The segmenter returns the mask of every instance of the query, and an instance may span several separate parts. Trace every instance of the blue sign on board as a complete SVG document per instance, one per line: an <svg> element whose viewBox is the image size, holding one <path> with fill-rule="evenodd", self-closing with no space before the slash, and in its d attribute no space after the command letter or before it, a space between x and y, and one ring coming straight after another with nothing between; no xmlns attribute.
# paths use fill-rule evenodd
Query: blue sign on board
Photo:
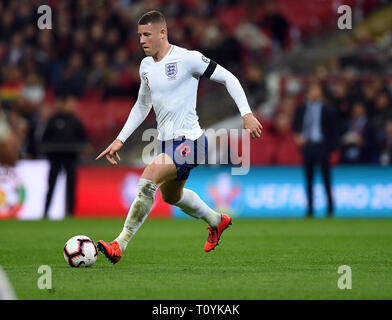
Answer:
<svg viewBox="0 0 392 320"><path fill-rule="evenodd" d="M264 217L275 218L297 218L304 217L306 210L306 195L304 187L304 177L302 167L293 166L289 167L252 167L247 175L231 175L230 166L200 166L192 171L186 187L193 190L210 206L220 212L227 212L234 216L252 218ZM392 167L370 166L337 166L332 169L332 180L335 205L335 217L392 217ZM321 178L321 173L317 172L315 179L314 193L315 197L315 217L324 217L327 208L326 197ZM188 216L175 206L174 215L182 218Z"/></svg>

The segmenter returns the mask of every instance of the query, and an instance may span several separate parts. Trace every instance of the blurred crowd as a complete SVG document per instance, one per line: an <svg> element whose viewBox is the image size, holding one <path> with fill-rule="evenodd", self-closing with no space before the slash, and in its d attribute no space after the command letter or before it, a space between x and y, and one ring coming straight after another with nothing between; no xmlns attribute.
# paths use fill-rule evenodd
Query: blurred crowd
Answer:
<svg viewBox="0 0 392 320"><path fill-rule="evenodd" d="M251 104L258 105L266 99L263 75L260 66L271 47L285 48L288 24L284 18L276 9L274 3L267 2L263 5L256 1L241 2L237 0L203 1L181 1L165 0L161 1L101 0L52 0L48 1L32 0L0 0L0 98L3 110L19 115L26 132L21 154L25 158L35 158L40 155L36 145L42 136L44 126L54 108L43 108L49 97L52 105L70 96L79 97L98 97L103 100L113 97L136 98L139 85L139 63L144 56L140 49L136 26L141 15L151 9L160 8L167 17L170 41L180 46L191 48L197 48L207 56L228 67L244 81L244 87L249 88ZM37 24L39 16L37 9L41 4L49 5L52 10L52 30L39 30ZM239 20L234 17L244 17Z"/></svg>
<svg viewBox="0 0 392 320"><path fill-rule="evenodd" d="M311 84L319 84L322 90L322 96L319 100L333 109L337 117L334 127L337 135L335 161L344 164L382 164L386 165L392 163L392 77L377 75L358 76L357 70L350 67L344 68L336 67L336 61L332 61L335 67L330 66L322 71L309 76L286 79L282 97L276 108L271 121L267 120L266 130L276 136L283 136L287 135L294 141L292 126L295 111L299 105L307 103L307 87Z"/></svg>
<svg viewBox="0 0 392 320"><path fill-rule="evenodd" d="M250 0L249 5L237 6L240 1L236 0L210 1L174 1L170 0L158 1L152 0L146 1L116 0L118 1L67 0L61 1L57 0L45 1L53 9L53 24L51 30L38 30L36 22L39 16L36 10L43 1L35 0L24 0L16 1L0 0L0 37L1 85L13 83L13 94L21 92L26 85L29 89L26 94L34 95L35 101L41 101L44 87L50 86L58 97L69 95L80 97L94 90L104 97L117 96L133 96L137 93L139 81L138 63L144 56L139 47L136 29L138 18L149 9L159 8L167 15L170 42L188 48L197 48L212 59L219 60L222 65L241 70L243 66L259 65L265 61L265 54L272 46L285 48L287 37L288 23L283 16L279 14L273 1L262 5ZM227 6L235 6L231 16L244 16L241 21L224 19Z"/></svg>
<svg viewBox="0 0 392 320"><path fill-rule="evenodd" d="M274 1L206 0L148 0L144 1L124 0L21 0L17 1L0 0L0 101L3 119L7 116L9 124L17 134L21 158L36 158L41 156L38 146L42 139L47 121L72 97L98 97L105 100L113 97L136 98L139 86L139 63L143 57L136 31L137 21L142 14L151 9L161 9L167 18L170 41L176 45L199 50L208 57L217 61L238 76L245 89L251 106L255 109L268 99L265 76L262 70L273 53L290 51L293 40L298 34ZM381 149L391 148L391 125L388 117L391 107L391 90L386 85L385 78L375 77L360 82L347 72L336 81L323 81L326 100L338 110L340 121L338 128L341 138L341 162L386 162L387 156L381 155ZM275 121L277 130L291 125L291 111L286 111L300 102L302 96L298 93L285 95L277 107ZM37 23L39 16L36 9L44 3L52 8L52 30L38 30ZM205 94L201 87L200 95Z"/></svg>

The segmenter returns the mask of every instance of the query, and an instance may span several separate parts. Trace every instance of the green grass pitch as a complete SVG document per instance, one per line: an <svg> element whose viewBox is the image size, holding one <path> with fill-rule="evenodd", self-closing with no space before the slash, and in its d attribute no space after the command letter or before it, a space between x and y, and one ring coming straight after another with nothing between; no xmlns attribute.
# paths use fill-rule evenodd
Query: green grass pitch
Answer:
<svg viewBox="0 0 392 320"><path fill-rule="evenodd" d="M130 299L134 300L155 299L163 300L170 299L249 299L253 300L268 299L392 299L392 220L321 219L305 220L258 220L234 219L231 227L223 234L221 244L213 252L205 253L203 248L207 235L206 224L202 221L188 219L180 220L147 220L131 242L123 259L116 265L110 264L101 253L96 263L91 268L71 268L65 262L62 251L65 243L70 237L80 234L88 235L94 240L112 240L122 228L123 219L100 220L67 219L63 221L0 221L0 264L9 276L19 299ZM52 272L52 290L40 290L37 286L38 278L42 275L37 273L39 265L50 265ZM339 276L337 269L342 265L350 265L352 273L352 290L340 290L337 284Z"/></svg>

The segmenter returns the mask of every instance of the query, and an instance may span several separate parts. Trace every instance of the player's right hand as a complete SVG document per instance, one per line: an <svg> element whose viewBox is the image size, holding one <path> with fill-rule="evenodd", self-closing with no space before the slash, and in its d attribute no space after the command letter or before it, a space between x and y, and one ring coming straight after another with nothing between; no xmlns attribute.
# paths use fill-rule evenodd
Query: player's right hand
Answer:
<svg viewBox="0 0 392 320"><path fill-rule="evenodd" d="M116 165L118 164L116 160L115 161L115 156L120 162L120 156L119 156L117 151L118 151L122 148L123 144L124 143L117 139L116 139L94 160L97 160L104 156L106 156L106 158L111 164Z"/></svg>

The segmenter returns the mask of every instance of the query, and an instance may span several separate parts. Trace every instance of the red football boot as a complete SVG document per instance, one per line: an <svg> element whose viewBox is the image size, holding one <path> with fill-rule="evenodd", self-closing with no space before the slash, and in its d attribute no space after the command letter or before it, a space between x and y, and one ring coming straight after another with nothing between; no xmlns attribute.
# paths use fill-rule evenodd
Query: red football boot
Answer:
<svg viewBox="0 0 392 320"><path fill-rule="evenodd" d="M102 240L98 240L97 247L100 252L104 254L109 261L113 264L115 264L121 259L122 255L119 245L117 241L110 242L106 242Z"/></svg>
<svg viewBox="0 0 392 320"><path fill-rule="evenodd" d="M221 223L216 228L206 227L209 231L209 235L207 240L205 244L204 251L208 252L212 250L218 245L219 245L219 241L222 233L226 229L232 224L232 220L230 216L225 214L221 214Z"/></svg>

